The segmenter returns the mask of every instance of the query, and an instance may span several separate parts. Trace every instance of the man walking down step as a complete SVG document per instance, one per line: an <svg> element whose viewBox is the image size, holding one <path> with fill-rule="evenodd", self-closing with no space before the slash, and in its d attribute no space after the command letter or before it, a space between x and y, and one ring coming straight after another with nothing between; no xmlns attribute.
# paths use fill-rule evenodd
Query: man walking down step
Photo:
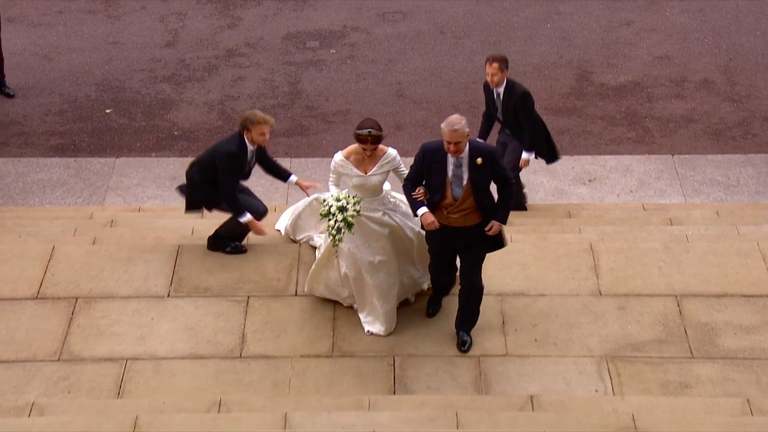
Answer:
<svg viewBox="0 0 768 432"><path fill-rule="evenodd" d="M494 54L486 57L486 80L483 84L485 107L477 137L478 141L486 142L496 122L501 124L496 145L504 164L512 173L515 181L512 211L527 211L524 189L520 176L520 171L529 165L531 157L541 158L549 165L560 159L556 146L544 122L536 111L531 93L519 83L507 77L509 65L508 58L502 55Z"/></svg>
<svg viewBox="0 0 768 432"><path fill-rule="evenodd" d="M295 184L308 196L311 189L320 188L318 184L304 181L299 179L270 156L266 148L273 127L275 123L272 117L256 109L244 113L240 120L239 131L217 143L191 162L186 172L186 183L176 188L185 198L185 208L186 212L215 209L233 214L208 237L207 246L208 250L228 254L243 254L248 251L242 244L249 232L262 236L268 233L260 222L266 217L268 210L265 204L248 188L240 182L249 179L257 163L265 172L284 183Z"/></svg>

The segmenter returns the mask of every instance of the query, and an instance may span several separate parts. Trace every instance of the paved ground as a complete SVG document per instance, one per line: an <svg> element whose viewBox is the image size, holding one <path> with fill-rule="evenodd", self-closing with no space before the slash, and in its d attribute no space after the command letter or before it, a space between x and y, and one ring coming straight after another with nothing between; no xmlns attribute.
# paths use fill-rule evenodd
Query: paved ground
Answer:
<svg viewBox="0 0 768 432"><path fill-rule="evenodd" d="M0 157L40 157L191 156L231 131L241 110L259 106L278 117L274 154L285 157L326 157L350 141L351 127L364 116L374 116L385 125L391 141L405 155L411 155L420 142L437 137L440 120L457 111L469 116L475 129L479 124L484 56L491 51L505 52L513 59L512 74L530 88L564 155L768 153L768 84L762 77L768 62L767 3L754 1L618 2L551 1L547 2L342 2L95 1L3 1L0 8L8 80L19 95L15 100L0 100Z"/></svg>
<svg viewBox="0 0 768 432"><path fill-rule="evenodd" d="M768 203L768 155L650 155L646 156L626 155L622 156L566 156L559 163L549 166L536 160L522 175L530 203ZM0 191L0 206L64 206L183 205L183 201L174 188L184 180L184 172L191 159L185 158L10 158L0 159L0 184L15 185ZM258 170L246 183L268 204L293 204L305 196L298 188L282 184ZM327 190L330 166L330 158L279 158L280 162L301 177L319 183ZM393 190L402 191L400 184L392 174L389 179ZM410 158L404 158L405 166L410 166Z"/></svg>

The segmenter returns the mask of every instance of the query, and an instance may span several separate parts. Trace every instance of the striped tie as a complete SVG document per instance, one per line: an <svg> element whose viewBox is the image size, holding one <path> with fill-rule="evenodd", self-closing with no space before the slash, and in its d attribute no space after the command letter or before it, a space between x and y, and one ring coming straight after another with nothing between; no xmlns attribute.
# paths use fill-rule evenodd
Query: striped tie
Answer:
<svg viewBox="0 0 768 432"><path fill-rule="evenodd" d="M455 157L453 163L451 178L451 191L455 200L458 201L461 196L463 192L464 187L463 182L462 161L461 157Z"/></svg>

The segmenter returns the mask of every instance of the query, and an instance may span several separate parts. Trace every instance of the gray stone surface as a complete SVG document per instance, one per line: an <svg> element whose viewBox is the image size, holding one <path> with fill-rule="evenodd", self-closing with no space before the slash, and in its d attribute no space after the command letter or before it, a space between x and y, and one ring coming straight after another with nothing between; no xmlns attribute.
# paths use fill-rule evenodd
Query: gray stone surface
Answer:
<svg viewBox="0 0 768 432"><path fill-rule="evenodd" d="M523 171L522 176L530 203L604 203L768 202L768 155L646 155L642 156L565 156L557 163L549 166L538 160L533 161L530 167ZM183 201L173 188L184 181L184 172L190 158L57 159L28 158L24 159L0 159L0 181L18 186L0 191L0 206L85 205L182 205ZM246 183L265 203L275 205L296 203L305 196L297 187L282 184L257 168ZM279 162L290 169L301 178L318 183L327 192L331 158L321 158L278 158ZM393 175L388 179L394 191L402 192L401 185ZM406 167L410 168L413 158L403 158Z"/></svg>
<svg viewBox="0 0 768 432"><path fill-rule="evenodd" d="M114 169L105 200L105 205L116 206L133 204L144 205L173 205L184 206L183 197L175 191L175 187L185 182L185 171L191 159L181 158L120 158L115 161Z"/></svg>
<svg viewBox="0 0 768 432"><path fill-rule="evenodd" d="M61 158L10 158L0 160L0 184L7 185L0 192L0 206L91 206L103 204L105 196L114 165L114 159L90 158L67 159Z"/></svg>
<svg viewBox="0 0 768 432"><path fill-rule="evenodd" d="M671 156L566 156L553 165L547 165L539 160L535 160L521 174L530 203L583 202L684 202L684 198Z"/></svg>
<svg viewBox="0 0 768 432"><path fill-rule="evenodd" d="M321 186L321 190L316 192L325 192L329 190L328 184L330 173L331 158L305 158L301 159L291 159L291 171L298 177L303 180L311 181L317 183ZM296 186L289 186L287 193L287 204L294 204L307 196ZM341 186L346 186L345 181Z"/></svg>
<svg viewBox="0 0 768 432"><path fill-rule="evenodd" d="M118 158L115 163L115 168L109 186L104 205L125 205L129 204L175 206L184 206L183 197L176 192L175 187L185 182L185 172L192 158ZM267 204L284 204L286 199L288 186L271 177L257 166L254 170L251 177L244 183ZM291 162L290 158L278 158L277 161L289 169Z"/></svg>
<svg viewBox="0 0 768 432"><path fill-rule="evenodd" d="M674 159L687 202L768 202L768 155L703 155L693 156L683 155L675 156Z"/></svg>

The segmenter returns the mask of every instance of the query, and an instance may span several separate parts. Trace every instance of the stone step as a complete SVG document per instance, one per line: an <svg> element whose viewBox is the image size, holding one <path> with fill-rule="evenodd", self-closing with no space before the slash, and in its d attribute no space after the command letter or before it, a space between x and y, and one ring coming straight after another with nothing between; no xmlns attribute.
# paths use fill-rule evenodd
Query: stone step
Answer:
<svg viewBox="0 0 768 432"><path fill-rule="evenodd" d="M634 234L630 233L606 234L587 234L547 233L526 233L515 231L516 233L507 234L511 243L534 243L538 244L545 243L626 243L630 244L641 243L688 243L688 238L685 233L677 232L653 234ZM739 238L740 236L734 233L732 238ZM727 241L726 235L721 236L721 238L726 238L722 241Z"/></svg>
<svg viewBox="0 0 768 432"><path fill-rule="evenodd" d="M0 211L0 221L3 221L4 223L17 221L30 220L44 221L50 224L55 224L60 221L65 220L71 221L88 220L92 218L94 211L84 209L79 211L62 211L39 209L30 211L20 211L14 212Z"/></svg>
<svg viewBox="0 0 768 432"><path fill-rule="evenodd" d="M329 413L315 412L302 412L288 413L286 417L286 430L309 431L344 430L407 430L430 431L457 430L495 430L522 431L537 430L634 431L634 423L631 415L616 414L597 417L570 413L507 413L474 411L444 412L421 411L421 412L336 412Z"/></svg>
<svg viewBox="0 0 768 432"><path fill-rule="evenodd" d="M28 418L0 418L0 432L114 432L133 432L136 424L136 415L90 415L88 416L72 416L50 417Z"/></svg>
<svg viewBox="0 0 768 432"><path fill-rule="evenodd" d="M121 297L166 296L170 288L171 296L295 295L303 286L303 279L314 261L314 250L309 246L284 241L279 237L272 243L248 244L250 253L239 256L228 256L207 252L203 242L188 244L140 242L123 244L119 239L131 235L125 231L113 244L98 235L93 246L88 235L81 241L53 245L45 241L0 246L0 279L8 282L0 285L0 298L36 297L38 290L41 297ZM534 295L714 295L719 294L768 295L768 243L747 241L685 243L681 241L624 243L616 241L590 242L565 241L555 242L512 241L507 247L487 257L484 268L485 293L499 295L529 294Z"/></svg>
<svg viewBox="0 0 768 432"><path fill-rule="evenodd" d="M427 296L418 296L414 304L401 306L395 331L385 338L374 338L364 334L356 311L336 303L311 297L294 296L258 297L77 299L61 299L7 300L0 303L0 346L0 361L12 361L201 358L224 358L366 356L418 356L402 359L400 384L405 391L409 370L416 381L420 370L428 368L429 360L419 360L420 356L450 357L434 370L463 375L462 392L480 392L480 368L476 356L580 357L677 358L729 358L768 359L768 321L765 317L768 301L765 297L581 296L485 296L483 300L483 311L474 332L474 348L466 359L458 357L452 325L458 306L457 295L443 300L443 312L430 321L424 317Z"/></svg>
<svg viewBox="0 0 768 432"><path fill-rule="evenodd" d="M695 217L704 220L720 218L717 210L711 209L666 209L648 210L644 209L640 210L615 209L607 208L605 209L587 209L583 210L575 209L569 210L569 217L575 219L595 219L614 218L618 219L641 218L665 218L688 217Z"/></svg>
<svg viewBox="0 0 768 432"><path fill-rule="evenodd" d="M687 211L716 212L724 216L736 214L768 212L768 203L599 203L528 203L528 213L547 212L640 212L683 212ZM0 214L13 215L11 214L24 215L45 213L54 214L109 213L155 213L184 214L184 206L176 206L146 205L148 206L0 206ZM272 211L281 211L288 207L284 204L272 204L267 206ZM220 212L206 212L205 215L214 215Z"/></svg>
<svg viewBox="0 0 768 432"><path fill-rule="evenodd" d="M491 431L495 430L514 431L529 431L533 430L578 432L609 431L631 431L662 432L674 431L687 432L727 432L766 431L768 427L768 417L742 417L693 416L677 415L669 416L647 413L633 415L617 413L606 413L597 416L591 413L510 413L488 412L457 412L458 430L478 430Z"/></svg>
<svg viewBox="0 0 768 432"><path fill-rule="evenodd" d="M519 227L524 226L579 227L602 226L646 227L665 226L762 226L768 224L768 218L762 215L749 214L740 216L733 216L728 218L688 216L666 217L653 214L639 214L634 216L620 216L605 215L601 216L561 218L531 217L524 218L512 217L508 218L507 226Z"/></svg>
<svg viewBox="0 0 768 432"><path fill-rule="evenodd" d="M677 230L671 229L667 231L662 229L649 232L628 230L620 230L605 232L589 233L527 233L523 230L507 231L510 242L515 243L624 243L628 244L647 243L730 243L735 242L768 243L768 232L739 233L734 227L726 227L729 229L718 232L708 232L700 227L691 227L695 230ZM762 228L760 225L753 228Z"/></svg>
<svg viewBox="0 0 768 432"><path fill-rule="evenodd" d="M768 211L768 203L762 202L753 202L751 203L646 203L642 204L643 209L648 210L710 210L739 212L762 211ZM612 206L606 203L607 206Z"/></svg>
<svg viewBox="0 0 768 432"><path fill-rule="evenodd" d="M764 254L768 246L754 243L734 243L716 244L701 243L681 244L672 243L660 244L638 244L634 245L607 243L593 245L594 256L602 294L724 294L763 295L768 294L768 274Z"/></svg>
<svg viewBox="0 0 768 432"><path fill-rule="evenodd" d="M692 224L684 221L700 221L704 224L746 223L754 225L768 221L768 210L759 206L752 208L709 208L704 207L656 209L628 208L610 206L599 208L583 208L575 206L542 205L530 208L528 212L511 212L509 218L523 224L543 224L539 220L554 220L573 219L580 220L584 223L595 224L604 219L628 220L633 219L659 219L668 224L671 220L680 220L682 224ZM51 223L64 221L101 220L119 219L126 220L148 220L152 219L171 220L188 220L203 219L218 221L231 217L228 213L216 211L212 212L186 212L181 208L144 208L139 211L134 208L125 209L104 207L82 208L29 208L9 210L0 207L0 222L21 222L25 220L39 220ZM286 206L269 206L271 215L279 215L285 210ZM642 222L627 222L637 224Z"/></svg>
<svg viewBox="0 0 768 432"><path fill-rule="evenodd" d="M393 431L495 430L516 431L544 430L549 431L646 431L650 432L683 431L702 432L729 431L765 431L768 424L768 417L669 416L654 414L638 414L608 413L598 416L588 413L538 413L463 411L381 412L337 412L297 411L285 413L281 412L237 414L161 414L74 416L19 418L0 418L0 431L68 432L72 431L129 432L139 431L190 432L204 430L213 432L260 431L273 431L277 430L300 431L384 430Z"/></svg>
<svg viewBox="0 0 768 432"><path fill-rule="evenodd" d="M635 416L636 427L638 432L753 432L763 432L768 431L768 417L761 416L751 417L722 417L710 415L694 416L659 415L660 414L643 413Z"/></svg>
<svg viewBox="0 0 768 432"><path fill-rule="evenodd" d="M29 417L91 416L96 415L127 415L150 414L189 414L193 413L204 414L219 413L221 398L198 396L199 397L171 398L119 399L87 399L73 400L51 399L36 400L27 407ZM262 412L265 410L253 410L253 412ZM6 417L23 417L10 415ZM287 411L285 410L271 410L275 411Z"/></svg>
<svg viewBox="0 0 768 432"><path fill-rule="evenodd" d="M750 404L752 400L745 398L701 397L625 396L575 396L535 395L531 397L534 412L561 412L588 413L596 416L614 413L653 415L688 416L704 416L708 415L726 417L753 416Z"/></svg>
<svg viewBox="0 0 768 432"><path fill-rule="evenodd" d="M517 243L693 243L768 242L768 230L763 230L764 226L746 226L636 227L548 227L544 226L522 227L516 226L505 229L510 242ZM37 244L46 245L116 245L149 244L177 245L188 244L203 244L215 227L205 227L199 226L195 229L188 227L114 227L48 229L9 228L0 230L0 245L13 245ZM278 231L270 231L267 236L248 235L244 244L271 244L275 243L292 244L291 238L281 236Z"/></svg>
<svg viewBox="0 0 768 432"><path fill-rule="evenodd" d="M659 206L636 204L531 204L529 212L511 212L508 225L512 227L551 228L617 226L640 227L669 226L755 226L768 225L768 211L764 205L701 205ZM77 228L81 231L113 226L170 228L183 226L205 231L214 227L230 215L220 212L203 212L185 213L182 207L75 207L71 208L63 207L50 208L40 207L14 208L0 207L0 230L10 228L44 229L54 225L59 228ZM272 205L266 223L271 225L287 206Z"/></svg>
<svg viewBox="0 0 768 432"><path fill-rule="evenodd" d="M54 229L71 229L75 230L109 228L112 224L113 219L63 219L49 220L30 218L24 218L22 219L0 219L0 232L8 233L10 230L37 231L42 231Z"/></svg>
<svg viewBox="0 0 768 432"><path fill-rule="evenodd" d="M0 206L0 214L25 216L45 213L66 215L66 214L97 213L107 212L120 213L132 213L140 211L140 206ZM180 206L178 209L183 210Z"/></svg>
<svg viewBox="0 0 768 432"><path fill-rule="evenodd" d="M532 394L563 396L645 396L767 398L768 386L761 378L768 373L768 360L639 358L613 357L461 356L451 354L440 356L373 356L275 357L196 359L189 357L182 359L22 361L0 363L0 398L15 401L28 401L36 399L113 399L117 397L128 399L201 397L236 394L264 397L293 396L425 395L451 395L526 396ZM445 329L446 344L450 349L449 330ZM765 410L759 401L754 411ZM179 343L172 348L179 351Z"/></svg>
<svg viewBox="0 0 768 432"><path fill-rule="evenodd" d="M719 243L742 242L753 242L768 244L768 231L764 232L742 233L738 235L724 234L690 233L686 235L689 243ZM753 227L757 229L761 227Z"/></svg>
<svg viewBox="0 0 768 432"><path fill-rule="evenodd" d="M286 413L280 412L272 412L270 413L226 414L153 414L139 415L136 422L135 432L195 432L199 431L214 432L230 432L271 431L284 430L286 425Z"/></svg>
<svg viewBox="0 0 768 432"><path fill-rule="evenodd" d="M599 416L618 414L678 416L703 416L734 417L755 415L759 416L767 414L759 411L762 401L758 399L735 398L656 397L570 396L473 396L445 395L340 396L334 397L304 396L283 396L265 397L231 394L220 397L205 397L92 400L37 400L33 402L0 402L0 417L44 417L112 415L173 414L233 414L283 412L352 412L455 411L577 413Z"/></svg>

